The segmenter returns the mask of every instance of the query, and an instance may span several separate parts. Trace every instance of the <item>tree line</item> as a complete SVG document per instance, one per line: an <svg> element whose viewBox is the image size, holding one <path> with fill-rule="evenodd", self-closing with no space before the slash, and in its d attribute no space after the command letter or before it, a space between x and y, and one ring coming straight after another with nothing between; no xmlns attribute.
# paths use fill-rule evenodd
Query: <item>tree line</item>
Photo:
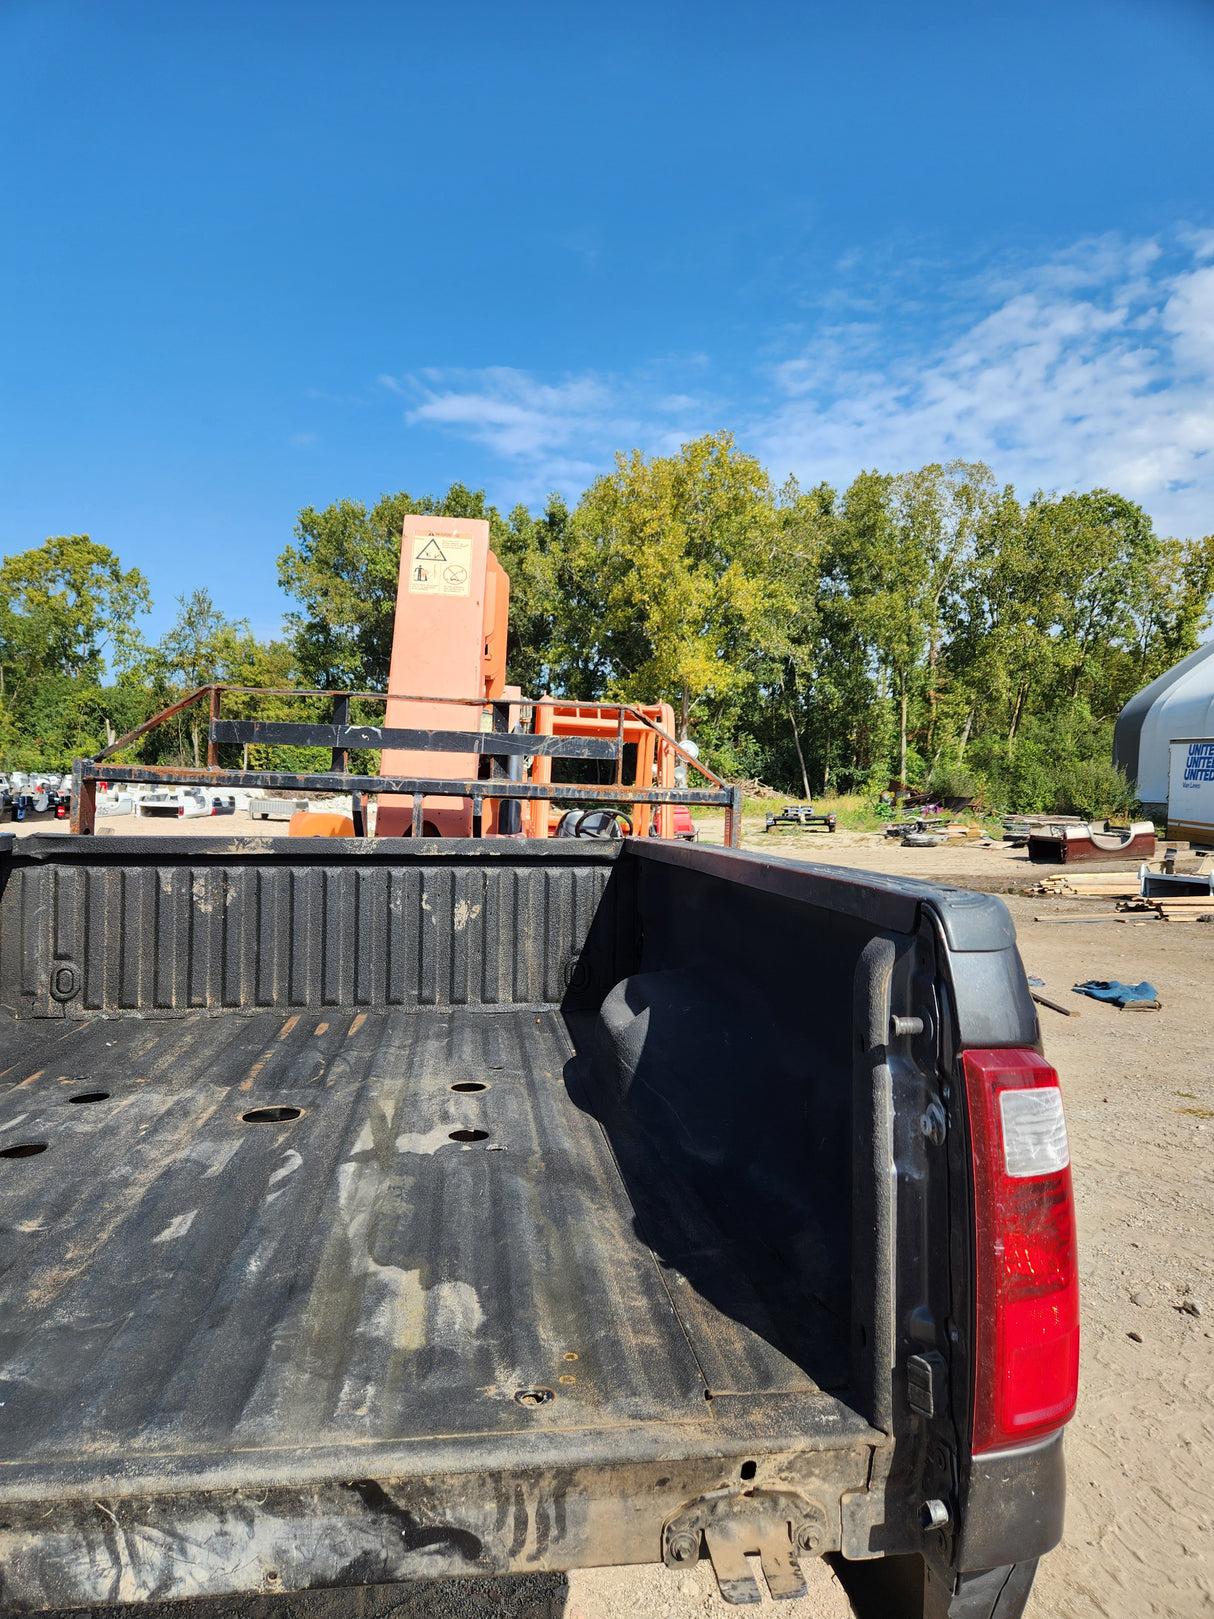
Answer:
<svg viewBox="0 0 1214 1619"><path fill-rule="evenodd" d="M981 462L953 461L899 474L862 471L846 489L774 482L726 433L701 437L670 456L624 455L571 506L554 495L538 515L521 505L503 515L479 492L456 482L442 497L386 494L370 506L352 498L303 509L278 563L279 583L296 604L278 641L259 642L244 623L226 620L202 589L180 600L177 622L154 647L136 629L151 600L145 578L83 535L51 540L0 565L0 745L6 765L52 765L101 746L192 685L207 683L386 690L402 525L408 512L483 518L512 585L508 674L527 694L672 702L678 728L722 774L800 796L876 792L894 779L950 795L979 794L991 807L1107 813L1131 808L1134 790L1111 767L1111 724L1126 699L1196 646L1210 621L1214 540L1161 538L1140 506L1115 492L1037 493L1023 502ZM186 715L173 730L150 737L143 749L194 763L205 718Z"/></svg>

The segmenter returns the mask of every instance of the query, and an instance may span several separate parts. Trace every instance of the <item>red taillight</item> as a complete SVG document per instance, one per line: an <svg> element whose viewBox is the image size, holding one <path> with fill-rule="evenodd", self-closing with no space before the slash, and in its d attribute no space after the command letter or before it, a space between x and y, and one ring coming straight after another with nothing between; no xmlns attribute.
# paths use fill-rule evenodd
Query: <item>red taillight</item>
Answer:
<svg viewBox="0 0 1214 1619"><path fill-rule="evenodd" d="M973 1449L975 1453L1023 1443L1061 1427L1074 1412L1078 1387L1079 1317L1076 1235L1068 1151L1057 1072L1032 1050L977 1050L964 1053L973 1162L976 1217L976 1326Z"/></svg>

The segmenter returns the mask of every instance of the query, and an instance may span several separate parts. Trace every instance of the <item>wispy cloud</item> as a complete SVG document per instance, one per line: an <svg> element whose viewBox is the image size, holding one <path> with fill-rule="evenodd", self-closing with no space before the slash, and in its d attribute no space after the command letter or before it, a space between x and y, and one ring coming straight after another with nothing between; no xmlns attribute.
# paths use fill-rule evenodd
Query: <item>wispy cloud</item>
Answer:
<svg viewBox="0 0 1214 1619"><path fill-rule="evenodd" d="M408 425L455 435L483 447L512 499L538 500L550 487L574 494L625 448L664 452L699 432L730 426L744 446L760 453L775 475L846 484L861 466L897 470L955 456L983 459L1021 490L1107 485L1143 502L1165 532L1206 533L1214 524L1214 233L1194 231L1166 241L1090 240L1040 263L949 283L936 269L932 286L899 284L874 296L859 262L846 267L813 326L782 329L743 374L725 377L709 356L662 360L635 372L543 378L519 369L434 370L380 382L407 399Z"/></svg>
<svg viewBox="0 0 1214 1619"><path fill-rule="evenodd" d="M1110 486L1143 502L1165 528L1194 533L1214 530L1214 275L1193 252L1180 267L1153 242L1123 244L1102 240L1019 274L991 278L985 290L987 306L936 347L886 358L879 327L837 328L821 332L797 355L772 367L773 398L751 421L752 435L769 462L805 477L846 481L860 465L895 469L954 456L986 459L1000 477L1028 489Z"/></svg>
<svg viewBox="0 0 1214 1619"><path fill-rule="evenodd" d="M563 462L570 451L586 446L574 464L579 475L591 475L595 451L606 439L625 440L641 426L630 416L610 379L586 375L546 384L521 371L497 366L472 373L433 370L413 379L423 399L408 412L408 422L440 426L479 442L503 459L532 463Z"/></svg>
<svg viewBox="0 0 1214 1619"><path fill-rule="evenodd" d="M534 501L554 489L573 495L611 464L614 453L642 443L647 449L666 451L711 425L719 404L687 393L668 393L670 366L656 366L629 378L588 373L546 382L520 370L497 366L479 370L429 369L402 379L380 378L391 391L410 394L414 402L406 413L407 424L441 430L481 445L506 470L504 498ZM693 359L686 368L698 369L698 361Z"/></svg>

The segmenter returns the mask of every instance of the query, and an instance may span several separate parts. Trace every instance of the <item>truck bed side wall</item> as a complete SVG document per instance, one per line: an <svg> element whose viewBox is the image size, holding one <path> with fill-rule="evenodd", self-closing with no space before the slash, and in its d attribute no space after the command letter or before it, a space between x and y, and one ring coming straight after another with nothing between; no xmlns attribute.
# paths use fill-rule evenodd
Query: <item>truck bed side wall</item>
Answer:
<svg viewBox="0 0 1214 1619"><path fill-rule="evenodd" d="M634 1105L669 1152L704 1166L700 1183L725 1229L781 1256L784 1292L822 1301L851 1328L846 1355L853 1399L870 1423L895 1437L883 1514L866 1525L858 1511L848 1556L905 1550L918 1534L914 1515L926 1493L958 1498L961 1533L951 1552L961 1568L983 1568L1039 1556L1060 1539L1065 1485L1060 1437L981 1464L969 1458L972 1316L972 1190L959 1051L974 1046L1032 1047L1040 1037L1007 908L994 896L720 851L637 846L638 971L631 994L636 1007L684 994L681 1040L656 1044L647 1063L624 1050L616 1065L647 1080ZM926 1350L942 1353L951 1367L946 1404L928 1421L908 1410L907 1361ZM924 1129L934 1106L946 1116L946 1146L936 1147ZM890 1025L892 1014L920 1020L923 1032L898 1038ZM694 1004L680 987L690 980L698 986Z"/></svg>
<svg viewBox="0 0 1214 1619"><path fill-rule="evenodd" d="M616 1133L640 1135L637 1163L661 1161L693 1189L725 1237L743 1250L777 1327L791 1299L803 1321L817 1315L817 1328L801 1339L791 1318L785 1321L795 1355L822 1386L865 1387L864 1415L887 1427L889 1374L873 1379L871 1349L889 1330L874 1325L872 1307L889 1298L888 1286L867 1291L865 1340L848 1347L853 1303L853 1137L872 1144L872 1087L866 1072L857 1091L853 1008L859 964L875 932L871 920L837 916L779 893L760 891L694 864L647 859L645 847L636 861L639 970L614 988L602 1010L599 1055L603 1087L614 1093ZM888 1200L888 1172L876 1186L864 1166L865 1226L872 1228L873 1198ZM871 1244L862 1240L865 1276L878 1261ZM700 1288L711 1286L711 1265L690 1278ZM878 1224L888 1230L888 1207Z"/></svg>

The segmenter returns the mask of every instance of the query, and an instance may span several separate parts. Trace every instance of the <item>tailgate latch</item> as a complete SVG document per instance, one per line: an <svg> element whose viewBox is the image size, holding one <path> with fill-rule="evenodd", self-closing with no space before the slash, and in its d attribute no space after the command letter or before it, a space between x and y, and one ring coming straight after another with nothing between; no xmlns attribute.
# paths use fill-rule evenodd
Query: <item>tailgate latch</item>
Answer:
<svg viewBox="0 0 1214 1619"><path fill-rule="evenodd" d="M666 1524L663 1535L663 1559L670 1568L686 1567L699 1561L702 1542L706 1544L723 1600L732 1604L756 1604L762 1601L760 1589L746 1561L746 1555L758 1555L772 1599L789 1599L805 1595L806 1586L797 1563L798 1556L815 1556L828 1549L829 1527L825 1510L818 1503L787 1490L716 1491L686 1506Z"/></svg>

